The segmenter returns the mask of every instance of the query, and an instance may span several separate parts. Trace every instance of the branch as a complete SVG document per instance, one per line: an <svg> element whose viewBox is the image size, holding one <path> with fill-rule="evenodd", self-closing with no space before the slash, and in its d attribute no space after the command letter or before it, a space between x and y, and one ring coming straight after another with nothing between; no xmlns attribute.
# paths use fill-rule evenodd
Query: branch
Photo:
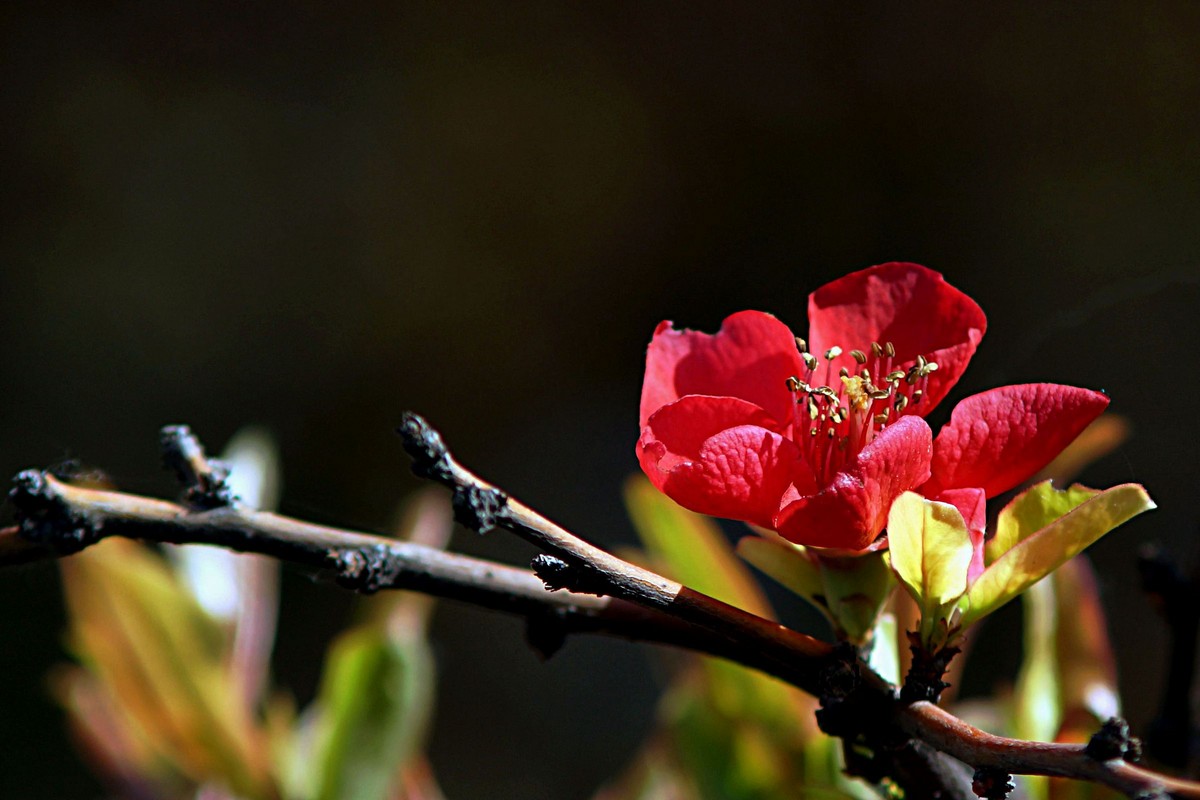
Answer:
<svg viewBox="0 0 1200 800"><path fill-rule="evenodd" d="M863 776L891 776L913 797L969 798L973 794L949 755L977 769L977 786L986 777L989 798L1005 774L1049 775L1095 781L1134 797L1200 798L1200 784L1169 778L1128 763L1103 748L1019 741L982 732L928 702L905 704L897 700L895 690L849 652L731 606L604 552L551 522L463 468L448 453L439 435L419 417L407 414L401 432L417 473L452 487L458 520L480 531L504 526L547 552L535 559L535 573L425 546L306 522L242 507L229 495L223 472L209 461L186 427L163 432L168 461L186 484L185 505L72 485L35 469L17 475L11 497L18 514L18 526L0 529L0 567L71 554L111 535L174 544L206 544L274 557L331 576L345 588L366 593L384 589L409 589L524 616L532 643L545 654L552 653L570 633L588 632L677 646L720 657L766 672L822 698L818 719L826 733L864 744L876 755L852 766Z"/></svg>
<svg viewBox="0 0 1200 800"><path fill-rule="evenodd" d="M548 592L542 581L530 571L381 536L317 525L277 514L252 510L232 504L200 512L157 499L70 485L45 472L29 471L19 474L10 497L20 516L21 525L0 529L0 568L71 554L111 536L161 543L214 545L241 552L268 556L329 576L345 588L367 594L383 589L406 589L491 609L526 618L531 642L543 655L551 655L571 633L595 633L633 640L676 646L732 660L772 674L772 663L682 620L616 598L569 592Z"/></svg>

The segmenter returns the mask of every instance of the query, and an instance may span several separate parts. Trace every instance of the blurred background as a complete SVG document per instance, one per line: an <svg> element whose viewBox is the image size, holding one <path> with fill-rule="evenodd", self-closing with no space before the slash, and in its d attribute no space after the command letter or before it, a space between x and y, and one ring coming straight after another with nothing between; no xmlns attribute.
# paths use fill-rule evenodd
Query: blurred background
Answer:
<svg viewBox="0 0 1200 800"><path fill-rule="evenodd" d="M0 463L7 472L74 459L104 470L124 489L173 497L176 488L158 467L157 428L187 421L215 452L242 424L259 423L277 436L284 461L283 512L352 527L387 530L399 499L417 487L392 431L403 408L427 414L467 465L594 541L613 548L632 541L619 493L631 471L644 348L658 320L714 331L726 314L748 307L772 311L802 333L807 292L845 272L887 260L913 260L942 271L989 313L989 334L952 399L1002 383L1048 380L1105 389L1133 427L1133 439L1082 477L1091 486L1142 481L1161 506L1093 548L1118 649L1128 713L1137 729L1151 718L1163 681L1165 630L1138 590L1133 555L1142 543L1160 541L1188 563L1197 556L1200 322L1200 5L1011 3L1000 6L563 3L46 3L12 0L3 14L0 335L6 357L0 404ZM526 647L517 621L447 604L433 625L442 681L430 752L450 798L581 798L622 767L652 722L662 663L647 648L581 638L544 664ZM65 658L56 567L44 563L0 574L0 798L93 798L102 792L71 751L44 675ZM353 602L343 591L292 572L285 579L276 678L303 700L312 696L324 644L345 623ZM965 679L979 693L1012 679L1019 614L1007 615ZM521 564L531 551L499 534L485 540L460 531L456 548Z"/></svg>

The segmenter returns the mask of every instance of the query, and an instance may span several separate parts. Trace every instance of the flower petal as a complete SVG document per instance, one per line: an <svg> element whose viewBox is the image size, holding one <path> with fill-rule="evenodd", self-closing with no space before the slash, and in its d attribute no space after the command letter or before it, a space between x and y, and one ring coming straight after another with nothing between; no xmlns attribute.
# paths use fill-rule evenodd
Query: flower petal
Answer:
<svg viewBox="0 0 1200 800"><path fill-rule="evenodd" d="M742 400L726 397L687 396L659 410L651 417L637 444L639 462L653 484L682 506L696 512L769 526L785 492L792 484L798 472L808 471L794 442L765 427L771 420L763 410Z"/></svg>
<svg viewBox="0 0 1200 800"><path fill-rule="evenodd" d="M640 411L640 426L644 427L654 411L687 395L708 395L741 398L764 409L777 421L776 430L791 420L793 399L786 385L787 377L801 375L803 367L793 334L787 326L769 314L756 311L743 311L727 317L716 334L674 329L669 321L660 322L649 345Z"/></svg>
<svg viewBox="0 0 1200 800"><path fill-rule="evenodd" d="M932 446L932 431L922 419L910 416L902 418L886 428L866 447L847 468L836 475L831 483L817 494L800 498L784 507L775 517L775 527L785 538L803 545L861 551L870 545L886 525L888 513L895 498L927 480Z"/></svg>
<svg viewBox="0 0 1200 800"><path fill-rule="evenodd" d="M972 547L972 556L967 575L968 586L983 572L985 565L986 497L982 489L974 488L959 488L944 490L932 500L953 505L959 510L967 527Z"/></svg>
<svg viewBox="0 0 1200 800"><path fill-rule="evenodd" d="M986 329L986 317L978 305L969 297L946 282L941 274L917 264L892 262L851 273L816 290L809 298L809 348L816 354L836 345L843 348L844 354L834 363L834 369L845 366L856 372L855 365L848 355L852 348L869 352L870 344L892 342L896 350L894 365L910 364L920 354L939 366L929 375L921 403L910 407L910 412L923 416L939 402L960 378Z"/></svg>
<svg viewBox="0 0 1200 800"><path fill-rule="evenodd" d="M980 487L990 498L1015 486L1049 462L1107 407L1109 399L1101 392L1054 384L1026 384L1001 387L965 398L952 411L950 422L942 428L935 440L930 482L920 490L929 497L949 488Z"/></svg>

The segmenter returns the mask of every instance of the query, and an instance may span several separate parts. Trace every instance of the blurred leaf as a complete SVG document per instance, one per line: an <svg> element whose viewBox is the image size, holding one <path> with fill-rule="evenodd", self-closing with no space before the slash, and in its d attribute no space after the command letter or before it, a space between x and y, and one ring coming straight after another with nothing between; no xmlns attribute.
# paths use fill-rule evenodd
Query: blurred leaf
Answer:
<svg viewBox="0 0 1200 800"><path fill-rule="evenodd" d="M432 604L430 597L406 592L388 591L362 601L359 608L364 621L338 638L329 650L318 696L308 714L310 722L296 746L289 770L291 784L301 796L329 800L433 800L438 790L419 757L434 698L435 666L426 638L426 623ZM400 524L400 538L439 548L447 543L453 523L449 503L441 492L420 492L407 505Z"/></svg>
<svg viewBox="0 0 1200 800"><path fill-rule="evenodd" d="M645 478L638 476L627 482L625 490L626 504L642 542L655 560L669 567L672 577L688 586L755 614L769 618L774 615L760 588L734 555L733 549L719 528L708 518L689 512L668 499L652 486Z"/></svg>
<svg viewBox="0 0 1200 800"><path fill-rule="evenodd" d="M968 590L964 609L963 626L967 625L994 611L1057 568L1112 529L1138 514L1156 507L1142 487L1134 484L1125 484L1099 493L1048 525L1019 541L989 566Z"/></svg>
<svg viewBox="0 0 1200 800"><path fill-rule="evenodd" d="M380 625L365 625L343 634L331 648L317 701L321 714L314 752L319 764L318 798L325 800L386 800L396 785L399 767L412 756L425 728L432 696L433 666L429 652L421 641L397 641Z"/></svg>
<svg viewBox="0 0 1200 800"><path fill-rule="evenodd" d="M905 492L893 503L888 520L889 549L887 556L891 567L906 590L916 600L921 612L920 635L926 645L942 643L933 641L940 622L946 622L951 608L966 590L967 575L972 553L970 536L960 512L952 505L930 501L913 492Z"/></svg>
<svg viewBox="0 0 1200 800"><path fill-rule="evenodd" d="M180 585L163 560L147 548L125 540L109 540L62 562L72 647L125 716L130 734L197 783L218 782L245 798L273 797L265 745L224 666L224 636L220 626L201 609L191 594Z"/></svg>
<svg viewBox="0 0 1200 800"><path fill-rule="evenodd" d="M1031 487L1017 496L999 512L995 534L985 545L985 563L989 565L1014 546L1096 495L1100 492L1077 484L1063 490L1057 490L1049 479Z"/></svg>
<svg viewBox="0 0 1200 800"><path fill-rule="evenodd" d="M866 789L844 777L836 743L814 728L816 700L772 678L720 659L693 657L700 669L683 669L665 695L662 706L664 722L624 781L599 795L606 800L789 800L793 798L853 798ZM773 618L771 608L745 565L738 560L725 537L711 520L684 510L654 489L643 477L627 483L626 500L636 527L656 568L680 581L766 618ZM777 552L766 539L765 553Z"/></svg>
<svg viewBox="0 0 1200 800"><path fill-rule="evenodd" d="M1064 483L1071 481L1087 466L1111 452L1125 441L1130 433L1130 425L1127 419L1117 414L1107 413L1097 418L1086 428L1044 468L1035 477L1033 482L1049 479Z"/></svg>

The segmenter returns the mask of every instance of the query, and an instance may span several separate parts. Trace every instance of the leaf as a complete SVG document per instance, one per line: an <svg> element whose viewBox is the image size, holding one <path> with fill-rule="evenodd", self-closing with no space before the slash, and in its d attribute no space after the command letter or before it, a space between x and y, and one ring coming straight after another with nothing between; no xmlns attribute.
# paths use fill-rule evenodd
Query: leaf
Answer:
<svg viewBox="0 0 1200 800"><path fill-rule="evenodd" d="M625 490L626 504L639 536L652 557L666 566L672 577L690 587L760 616L772 618L773 613L762 591L734 555L733 549L718 527L709 519L682 508L655 489L647 480L639 476L627 482Z"/></svg>
<svg viewBox="0 0 1200 800"><path fill-rule="evenodd" d="M824 614L829 617L830 611L825 598L825 584L819 567L803 546L790 543L772 535L746 535L737 542L736 553L746 561L782 585L805 599Z"/></svg>
<svg viewBox="0 0 1200 800"><path fill-rule="evenodd" d="M916 601L921 610L921 639L928 644L939 620L946 620L949 609L966 591L967 575L972 553L970 536L961 514L953 505L928 500L914 492L906 492L897 499L891 508L887 527L889 544L888 559L892 569L906 590Z"/></svg>
<svg viewBox="0 0 1200 800"><path fill-rule="evenodd" d="M265 742L224 666L224 634L219 624L203 612L191 594L180 585L163 559L147 548L125 540L109 540L62 562L72 647L119 709L132 735L196 783L218 782L247 799L272 796Z"/></svg>
<svg viewBox="0 0 1200 800"><path fill-rule="evenodd" d="M1155 507L1145 490L1137 484L1125 484L1101 492L1040 530L1026 536L993 562L968 590L964 606L963 625L967 625L996 610L1114 528L1140 513Z"/></svg>
<svg viewBox="0 0 1200 800"><path fill-rule="evenodd" d="M432 698L433 663L423 639L399 640L390 636L383 625L363 625L342 635L329 652L318 698L319 718L314 756L319 761L318 799L323 800L384 800L390 797L396 785L400 767L414 755L426 727Z"/></svg>
<svg viewBox="0 0 1200 800"><path fill-rule="evenodd" d="M1031 487L1016 497L1002 509L998 517L995 535L985 544L985 564L989 565L1015 545L1098 494L1099 490L1092 489L1076 484L1064 490L1055 489L1051 481L1046 480Z"/></svg>

